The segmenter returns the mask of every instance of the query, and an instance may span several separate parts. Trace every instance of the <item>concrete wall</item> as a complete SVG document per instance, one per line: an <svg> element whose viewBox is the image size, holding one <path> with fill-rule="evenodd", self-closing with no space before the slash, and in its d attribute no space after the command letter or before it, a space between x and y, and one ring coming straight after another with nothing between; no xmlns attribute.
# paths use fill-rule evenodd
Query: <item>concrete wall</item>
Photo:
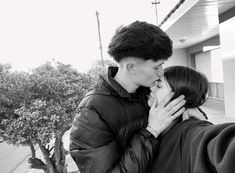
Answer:
<svg viewBox="0 0 235 173"><path fill-rule="evenodd" d="M177 50L173 50L173 54L172 57L171 57L165 62L164 67L172 66L175 65L179 65L188 66L187 54L186 49L175 49Z"/></svg>

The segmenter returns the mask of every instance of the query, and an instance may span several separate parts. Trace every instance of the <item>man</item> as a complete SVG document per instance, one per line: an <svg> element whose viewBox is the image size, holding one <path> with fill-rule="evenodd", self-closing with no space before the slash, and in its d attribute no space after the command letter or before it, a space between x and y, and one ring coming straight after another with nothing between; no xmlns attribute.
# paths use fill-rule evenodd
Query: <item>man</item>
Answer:
<svg viewBox="0 0 235 173"><path fill-rule="evenodd" d="M173 95L171 92L160 104L164 106L156 107L157 101L151 106L150 113L146 102L149 91L149 87L153 86L163 74L162 64L172 55L172 41L161 29L154 25L137 21L127 26L118 28L110 43L108 52L118 64L119 68L110 67L107 75L100 78L95 87L87 94L78 107L78 113L74 120L71 131L70 153L77 165L81 173L88 172L92 173L121 172L131 172L135 173L142 172L148 172L155 152L158 146L158 141L157 136L178 116L184 111L183 106L185 102L182 96L168 103Z"/></svg>

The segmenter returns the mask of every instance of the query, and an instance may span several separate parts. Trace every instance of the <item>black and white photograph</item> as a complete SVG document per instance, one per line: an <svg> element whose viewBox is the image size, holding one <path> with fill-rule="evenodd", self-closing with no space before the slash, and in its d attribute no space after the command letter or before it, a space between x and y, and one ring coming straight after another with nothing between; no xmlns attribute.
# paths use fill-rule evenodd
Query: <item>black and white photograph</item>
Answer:
<svg viewBox="0 0 235 173"><path fill-rule="evenodd" d="M235 173L235 27L235 0L101 0L97 1L59 0L0 0L0 173Z"/></svg>

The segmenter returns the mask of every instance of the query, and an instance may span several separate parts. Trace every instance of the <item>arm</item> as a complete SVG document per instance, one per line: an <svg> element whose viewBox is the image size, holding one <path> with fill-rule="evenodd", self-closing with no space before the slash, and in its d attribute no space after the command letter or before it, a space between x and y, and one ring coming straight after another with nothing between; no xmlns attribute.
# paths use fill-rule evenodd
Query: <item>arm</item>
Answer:
<svg viewBox="0 0 235 173"><path fill-rule="evenodd" d="M191 117L197 118L199 120L207 120L208 118L206 114L202 109L198 107L199 108L190 108L185 110L183 114L183 120L186 120L190 118Z"/></svg>
<svg viewBox="0 0 235 173"><path fill-rule="evenodd" d="M90 172L91 173L105 173L110 172L114 173L125 172L131 172L135 173L142 172L147 172L149 165L152 161L153 157L154 147L157 141L150 133L143 129L138 133L134 134L128 145L121 151L119 144L115 139L115 135L106 122L101 119L98 114L94 110L83 108L76 117L73 123L71 133L70 152L72 157L76 163L81 172L82 173Z"/></svg>
<svg viewBox="0 0 235 173"><path fill-rule="evenodd" d="M212 125L207 122L204 122L195 120L195 126L188 129L188 134L185 138L185 144L190 141L190 152L191 164L193 167L194 172L199 172L203 173L210 172L226 173L230 173L234 172L235 168L235 123L229 123L216 125Z"/></svg>
<svg viewBox="0 0 235 173"><path fill-rule="evenodd" d="M166 172L175 173L182 172L189 173L187 172L194 173L233 173L235 169L235 124L227 124L213 125L207 121L201 121L195 118L191 118L188 120L182 121L174 125L169 131L162 135L158 150L160 151L157 156L153 164L152 173L168 173ZM166 162L168 166L164 166Z"/></svg>
<svg viewBox="0 0 235 173"><path fill-rule="evenodd" d="M219 173L233 173L235 169L235 124L222 124L220 125L215 125L211 127L213 129L211 129L214 133L218 132L216 136L212 138L208 144L207 149L208 157L211 163Z"/></svg>

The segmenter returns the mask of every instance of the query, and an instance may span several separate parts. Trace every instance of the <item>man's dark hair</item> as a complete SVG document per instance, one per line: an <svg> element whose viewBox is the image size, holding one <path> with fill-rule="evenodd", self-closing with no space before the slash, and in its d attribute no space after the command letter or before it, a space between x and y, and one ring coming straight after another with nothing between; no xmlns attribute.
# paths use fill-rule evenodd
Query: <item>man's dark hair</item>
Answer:
<svg viewBox="0 0 235 173"><path fill-rule="evenodd" d="M207 99L208 87L208 81L205 75L195 70L188 67L180 66L173 66L165 69L164 76L166 80L172 89L175 93L174 97L172 99L176 98L181 95L185 96L186 103L184 107L187 108L194 108L198 107L203 104L206 100Z"/></svg>
<svg viewBox="0 0 235 173"><path fill-rule="evenodd" d="M119 62L123 58L130 56L137 57L147 60L151 59L157 61L161 59L166 60L172 55L172 42L168 35L158 27L152 24L144 22L137 21L127 26L122 26L117 29L115 34L112 39L108 47L108 53L113 57L115 61Z"/></svg>

